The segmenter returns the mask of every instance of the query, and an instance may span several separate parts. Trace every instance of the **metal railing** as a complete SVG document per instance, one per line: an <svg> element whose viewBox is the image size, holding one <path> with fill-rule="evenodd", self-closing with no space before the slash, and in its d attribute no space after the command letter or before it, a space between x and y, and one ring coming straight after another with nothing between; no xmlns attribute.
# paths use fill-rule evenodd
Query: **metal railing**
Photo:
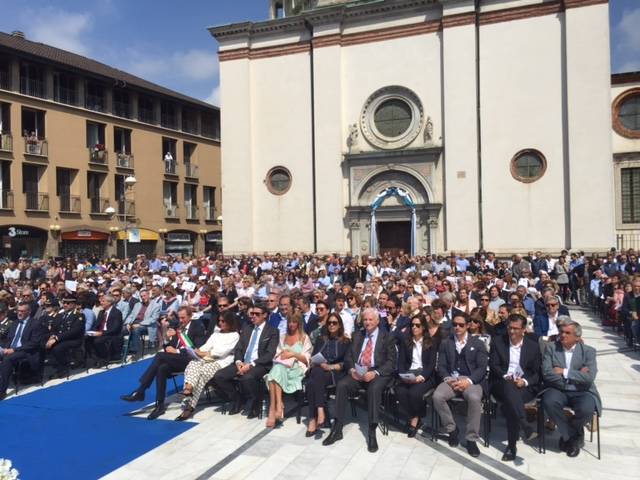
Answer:
<svg viewBox="0 0 640 480"><path fill-rule="evenodd" d="M13 151L13 145L12 134L7 132L7 133L2 132L1 134L0 132L0 150L5 151L9 151L9 152Z"/></svg>
<svg viewBox="0 0 640 480"><path fill-rule="evenodd" d="M177 170L176 161L174 160L169 161L163 159L163 160L165 167L165 174L176 175L177 175Z"/></svg>
<svg viewBox="0 0 640 480"><path fill-rule="evenodd" d="M7 210L13 210L14 206L14 199L12 190L8 190L2 189L4 190L0 190L0 209Z"/></svg>
<svg viewBox="0 0 640 480"><path fill-rule="evenodd" d="M119 152L118 154L117 152L117 167L131 169L135 168L134 167L134 156L133 154L123 153Z"/></svg>
<svg viewBox="0 0 640 480"><path fill-rule="evenodd" d="M139 106L138 113L138 120L141 122L150 124L154 124L155 122L155 117L153 109L149 109L141 108Z"/></svg>
<svg viewBox="0 0 640 480"><path fill-rule="evenodd" d="M178 206L176 205L169 205L165 204L164 206L165 212L165 217L168 218L178 218Z"/></svg>
<svg viewBox="0 0 640 480"><path fill-rule="evenodd" d="M65 87L59 86L54 89L54 100L57 102L70 105L74 105L77 103L77 99L76 90L72 88Z"/></svg>
<svg viewBox="0 0 640 480"><path fill-rule="evenodd" d="M623 233L621 234L616 234L616 246L618 251L631 249L638 250L640 247L640 234L632 233Z"/></svg>
<svg viewBox="0 0 640 480"><path fill-rule="evenodd" d="M212 221L216 220L216 208L213 206L206 206L204 207L205 213L205 220L210 221Z"/></svg>
<svg viewBox="0 0 640 480"><path fill-rule="evenodd" d="M192 205L186 204L185 206L186 214L186 218L189 220L197 220L198 218L198 206L196 205Z"/></svg>
<svg viewBox="0 0 640 480"><path fill-rule="evenodd" d="M106 214L105 210L109 207L109 200L99 197L90 197L90 202L91 214Z"/></svg>
<svg viewBox="0 0 640 480"><path fill-rule="evenodd" d="M108 160L108 153L105 148L105 150L101 150L94 147L88 147L89 155L89 162L96 164L106 165Z"/></svg>
<svg viewBox="0 0 640 480"><path fill-rule="evenodd" d="M41 80L30 78L20 77L20 93L31 96L42 98L46 98L46 93L45 82Z"/></svg>
<svg viewBox="0 0 640 480"><path fill-rule="evenodd" d="M103 112L105 108L105 100L103 96L89 94L85 94L85 108L89 109L94 111Z"/></svg>
<svg viewBox="0 0 640 480"><path fill-rule="evenodd" d="M11 78L8 70L0 70L0 89L9 90L11 89L11 83L10 78Z"/></svg>
<svg viewBox="0 0 640 480"><path fill-rule="evenodd" d="M47 193L33 192L25 192L26 200L26 210L37 211L49 211L49 196Z"/></svg>
<svg viewBox="0 0 640 480"><path fill-rule="evenodd" d="M198 134L199 134L198 127L198 123L196 119L194 118L190 118L183 113L182 122L182 131L187 133Z"/></svg>
<svg viewBox="0 0 640 480"><path fill-rule="evenodd" d="M125 102L114 100L113 105L114 115L124 118L131 118L131 111L130 104Z"/></svg>
<svg viewBox="0 0 640 480"><path fill-rule="evenodd" d="M198 178L198 166L191 163L186 163L185 166L185 176L191 178Z"/></svg>
<svg viewBox="0 0 640 480"><path fill-rule="evenodd" d="M135 201L129 201L119 200L118 203L118 207L117 211L119 216L123 216L134 217L135 215Z"/></svg>
<svg viewBox="0 0 640 480"><path fill-rule="evenodd" d="M60 195L59 199L60 203L60 212L65 213L74 213L79 214L81 211L81 200L79 196L67 195Z"/></svg>
<svg viewBox="0 0 640 480"><path fill-rule="evenodd" d="M163 113L161 115L161 126L167 128L173 129L177 129L177 117L174 113L174 115Z"/></svg>
<svg viewBox="0 0 640 480"><path fill-rule="evenodd" d="M46 157L48 154L48 144L46 139L38 139L31 137L24 137L25 148L24 153L30 155L36 155Z"/></svg>

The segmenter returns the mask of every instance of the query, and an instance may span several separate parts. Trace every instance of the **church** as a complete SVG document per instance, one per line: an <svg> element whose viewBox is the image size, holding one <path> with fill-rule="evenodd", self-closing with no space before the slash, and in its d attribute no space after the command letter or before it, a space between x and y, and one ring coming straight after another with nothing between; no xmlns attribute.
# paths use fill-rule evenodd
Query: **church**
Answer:
<svg viewBox="0 0 640 480"><path fill-rule="evenodd" d="M209 28L219 45L222 129L222 195L225 254L290 251L371 255L401 251L418 255L447 251L470 253L482 248L501 254L539 250L558 253L562 248L596 251L609 250L615 239L608 0L271 0L271 19Z"/></svg>

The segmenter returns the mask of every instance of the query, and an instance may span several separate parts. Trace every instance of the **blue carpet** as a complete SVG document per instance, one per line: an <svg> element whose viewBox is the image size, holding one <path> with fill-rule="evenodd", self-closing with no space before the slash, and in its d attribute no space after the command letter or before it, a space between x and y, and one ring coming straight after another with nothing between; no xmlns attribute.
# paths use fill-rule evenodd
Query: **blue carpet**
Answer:
<svg viewBox="0 0 640 480"><path fill-rule="evenodd" d="M137 387L139 377L149 364L150 359L122 368L113 368L108 371L15 397L0 402L0 458L9 458L21 473L21 480L40 479L93 479L101 477L186 431L197 424L192 423L129 417L125 415L155 400L155 383L147 392L146 402L128 403L118 399L121 394L128 393ZM174 387L170 381L168 387Z"/></svg>

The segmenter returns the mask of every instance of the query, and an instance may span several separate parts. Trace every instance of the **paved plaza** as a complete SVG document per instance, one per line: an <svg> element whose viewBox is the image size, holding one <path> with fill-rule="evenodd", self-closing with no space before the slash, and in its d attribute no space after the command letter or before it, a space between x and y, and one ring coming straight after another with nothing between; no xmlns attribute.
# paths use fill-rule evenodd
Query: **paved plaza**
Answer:
<svg viewBox="0 0 640 480"><path fill-rule="evenodd" d="M506 442L505 423L500 414L493 422L491 444L489 448L480 445L481 457L472 459L463 447L450 448L444 440L433 444L429 438L418 435L418 439L409 439L396 427L392 427L388 436L378 435L380 450L375 454L367 453L365 437L366 425L355 421L345 426L345 439L329 447L323 447L320 440L304 438L305 426L296 424L295 418L289 418L281 428L274 430L265 429L263 420L248 420L244 417L221 415L214 406L197 412L194 420L197 426L106 476L108 480L127 479L296 479L386 479L393 478L416 479L465 479L488 478L541 479L637 479L640 475L640 353L624 349L622 340L609 329L603 329L598 320L588 310L572 309L571 316L582 324L584 341L598 349L598 371L597 384L604 402L604 414L601 425L602 460L596 458L596 443L590 443L587 431L585 448L574 460L557 451L557 434L547 436L547 453L543 455L536 451L537 439L530 445L518 444L518 458L514 464L499 461ZM162 419L171 420L179 414L179 404L174 402ZM358 419L362 422L367 416L360 410Z"/></svg>

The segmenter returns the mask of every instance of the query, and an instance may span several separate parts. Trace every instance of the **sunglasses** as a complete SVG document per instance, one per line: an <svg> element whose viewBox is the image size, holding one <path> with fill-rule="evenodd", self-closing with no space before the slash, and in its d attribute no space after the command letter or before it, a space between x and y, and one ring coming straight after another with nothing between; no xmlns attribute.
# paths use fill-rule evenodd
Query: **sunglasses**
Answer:
<svg viewBox="0 0 640 480"><path fill-rule="evenodd" d="M457 327L462 328L466 326L466 323L462 323L454 322L453 324L456 329Z"/></svg>
<svg viewBox="0 0 640 480"><path fill-rule="evenodd" d="M411 327L412 326L414 328L422 328L422 325L419 323L412 323Z"/></svg>
<svg viewBox="0 0 640 480"><path fill-rule="evenodd" d="M477 324L481 323L480 320L476 319L471 319L470 322L473 323L479 323Z"/></svg>
<svg viewBox="0 0 640 480"><path fill-rule="evenodd" d="M252 316L257 316L262 315L262 312L257 312L253 311L255 312L249 312L249 315Z"/></svg>
<svg viewBox="0 0 640 480"><path fill-rule="evenodd" d="M230 305L228 304L218 304L219 307L227 307Z"/></svg>
<svg viewBox="0 0 640 480"><path fill-rule="evenodd" d="M328 324L326 325L339 325L339 322L335 321L330 321L326 323Z"/></svg>
<svg viewBox="0 0 640 480"><path fill-rule="evenodd" d="M481 298L481 301L484 302L488 302L491 301L487 298Z"/></svg>

